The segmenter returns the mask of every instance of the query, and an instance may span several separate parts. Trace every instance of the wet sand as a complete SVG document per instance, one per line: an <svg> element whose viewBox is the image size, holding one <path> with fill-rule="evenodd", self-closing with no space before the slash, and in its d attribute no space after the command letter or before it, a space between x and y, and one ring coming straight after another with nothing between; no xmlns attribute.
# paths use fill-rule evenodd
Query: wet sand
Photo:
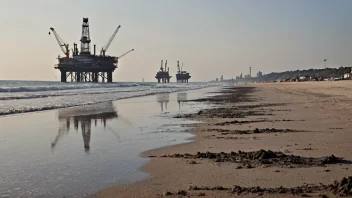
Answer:
<svg viewBox="0 0 352 198"><path fill-rule="evenodd" d="M290 83L256 84L244 85L224 90L224 95L207 99L197 100L214 105L214 109L204 109L196 114L176 116L205 122L190 131L196 135L193 142L144 152L142 156L152 158L151 162L141 169L146 172L151 173L152 177L136 183L112 187L95 193L93 197L135 197L186 196L228 197L236 195L251 197L259 195L266 197L292 197L296 196L333 197L340 195L349 195L352 181L331 185L335 182L352 175L352 144L351 123L352 81L340 81L338 82L312 82ZM261 188L249 188L258 186Z"/></svg>

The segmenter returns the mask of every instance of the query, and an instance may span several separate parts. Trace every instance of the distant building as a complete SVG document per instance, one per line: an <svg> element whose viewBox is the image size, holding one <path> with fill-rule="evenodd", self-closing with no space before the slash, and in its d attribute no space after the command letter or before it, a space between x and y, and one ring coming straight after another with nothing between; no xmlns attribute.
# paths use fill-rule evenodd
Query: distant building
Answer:
<svg viewBox="0 0 352 198"><path fill-rule="evenodd" d="M262 76L262 72L260 70L259 72L258 70L257 77L261 77Z"/></svg>
<svg viewBox="0 0 352 198"><path fill-rule="evenodd" d="M349 71L345 73L344 74L343 79L347 80L351 80L352 78L352 68L349 68Z"/></svg>
<svg viewBox="0 0 352 198"><path fill-rule="evenodd" d="M223 79L223 75L221 75L220 81L221 81L225 80Z"/></svg>
<svg viewBox="0 0 352 198"><path fill-rule="evenodd" d="M241 72L240 76L236 76L236 78L237 80L242 79L243 79L243 74Z"/></svg>
<svg viewBox="0 0 352 198"><path fill-rule="evenodd" d="M216 80L217 83L219 81L217 77Z"/></svg>
<svg viewBox="0 0 352 198"><path fill-rule="evenodd" d="M344 75L344 79L351 79L351 73L345 73Z"/></svg>

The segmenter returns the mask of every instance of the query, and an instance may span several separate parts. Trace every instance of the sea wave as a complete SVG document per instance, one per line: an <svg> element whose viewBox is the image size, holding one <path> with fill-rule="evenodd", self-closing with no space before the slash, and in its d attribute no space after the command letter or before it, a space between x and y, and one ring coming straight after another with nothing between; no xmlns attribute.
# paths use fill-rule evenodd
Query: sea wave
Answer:
<svg viewBox="0 0 352 198"><path fill-rule="evenodd" d="M0 101L3 100L16 100L27 99L42 98L53 97L66 96L85 95L105 94L112 93L116 93L133 92L137 92L146 90L144 89L124 90L115 90L103 89L105 90L95 91L75 92L53 92L47 93L43 92L32 94L20 94L14 95L14 94L2 96L0 96Z"/></svg>
<svg viewBox="0 0 352 198"><path fill-rule="evenodd" d="M175 84L139 83L122 83L100 84L78 84L68 84L54 82L52 83L38 82L6 83L0 81L0 101L0 116L46 110L69 107L93 104L110 101L128 98L137 97L155 94L191 90L214 86L213 84L205 83Z"/></svg>
<svg viewBox="0 0 352 198"><path fill-rule="evenodd" d="M172 83L168 84L148 83L109 83L105 84L99 83L54 83L46 85L30 85L18 86L11 84L6 84L4 85L0 83L0 93L26 92L32 92L55 91L62 91L67 90L84 89L113 88L136 87L142 87L165 88L179 88L189 86L189 84L182 84Z"/></svg>
<svg viewBox="0 0 352 198"><path fill-rule="evenodd" d="M87 83L75 83L73 84L65 84L41 86L6 86L0 86L0 93L3 92L29 92L50 91L59 91L63 90L82 89L105 88L109 88L128 87L135 87L140 85L136 83L113 83L107 84Z"/></svg>

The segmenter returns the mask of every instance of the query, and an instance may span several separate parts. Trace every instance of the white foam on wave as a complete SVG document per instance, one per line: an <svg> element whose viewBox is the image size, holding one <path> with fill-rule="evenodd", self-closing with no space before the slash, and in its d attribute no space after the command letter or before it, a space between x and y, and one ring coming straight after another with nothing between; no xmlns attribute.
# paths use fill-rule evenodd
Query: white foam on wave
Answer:
<svg viewBox="0 0 352 198"><path fill-rule="evenodd" d="M52 85L42 86L6 86L0 87L0 92L29 92L50 91L70 90L75 89L81 89L102 88L107 88L126 87L132 87L139 86L139 84L135 83L125 83L121 84L115 83L107 84L87 83L77 83L71 84L67 83L57 84Z"/></svg>
<svg viewBox="0 0 352 198"><path fill-rule="evenodd" d="M140 83L123 83L101 84L89 84L87 83L83 84L53 83L49 83L46 85L42 82L36 84L32 82L28 83L16 83L22 86L12 86L13 92L0 92L0 115L7 115L30 112L77 106L92 104L115 100L161 93L166 93L196 89L208 87L214 85L207 83L173 84ZM22 90L21 92L14 92L20 87L31 87L28 92ZM4 85L0 89L5 90ZM27 86L29 84L32 86Z"/></svg>
<svg viewBox="0 0 352 198"><path fill-rule="evenodd" d="M147 90L145 88L131 89L118 89L118 90L110 88L106 89L107 88L103 89L91 89L77 90L73 92L71 91L66 91L68 90L60 91L62 90L57 91L33 92L24 92L6 93L0 94L0 100L17 100L22 99L41 98L50 97L67 96L71 96L83 94L102 94L107 93L128 92L135 92Z"/></svg>
<svg viewBox="0 0 352 198"><path fill-rule="evenodd" d="M64 83L50 82L46 84L43 82L38 82L38 84L32 83L29 84L22 81L24 83L6 83L0 81L0 93L26 92L31 92L54 91L72 90L77 89L87 89L110 88L133 87L141 87L145 86L157 88L176 88L188 86L190 84L178 84L174 83L170 84L144 83L109 83L105 84L101 83Z"/></svg>

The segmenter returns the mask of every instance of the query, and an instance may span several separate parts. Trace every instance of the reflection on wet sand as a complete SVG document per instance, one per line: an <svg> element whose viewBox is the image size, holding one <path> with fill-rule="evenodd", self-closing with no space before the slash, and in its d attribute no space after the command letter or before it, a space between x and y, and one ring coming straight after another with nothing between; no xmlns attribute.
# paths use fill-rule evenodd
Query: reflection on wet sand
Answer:
<svg viewBox="0 0 352 198"><path fill-rule="evenodd" d="M58 112L59 128L58 133L54 140L51 143L51 148L54 149L58 143L62 136L69 133L71 124L73 120L74 129L77 133L79 130L79 124L81 129L84 145L85 151L89 151L90 147L90 142L92 126L92 121L94 121L94 125L96 128L99 124L103 124L105 130L106 126L106 121L112 119L117 119L118 115L111 101L107 103L102 103L97 105L93 105L76 108L77 107L64 109Z"/></svg>
<svg viewBox="0 0 352 198"><path fill-rule="evenodd" d="M177 95L177 101L179 105L179 111L181 108L181 103L187 100L187 92L178 92Z"/></svg>
<svg viewBox="0 0 352 198"><path fill-rule="evenodd" d="M167 110L167 105L169 102L169 93L165 93L161 94L158 94L157 97L157 102L160 103L161 108L161 112L165 111L164 110L164 106L165 106L165 110Z"/></svg>

